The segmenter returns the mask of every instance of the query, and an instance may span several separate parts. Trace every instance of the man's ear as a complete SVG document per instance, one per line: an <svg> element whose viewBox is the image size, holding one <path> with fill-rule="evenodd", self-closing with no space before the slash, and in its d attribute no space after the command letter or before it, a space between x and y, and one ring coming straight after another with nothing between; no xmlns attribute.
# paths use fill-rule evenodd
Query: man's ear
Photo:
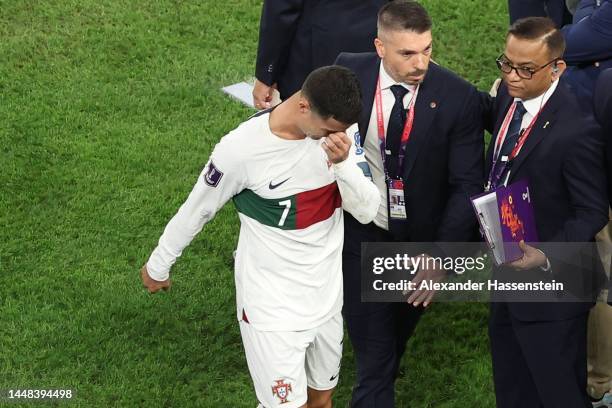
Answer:
<svg viewBox="0 0 612 408"><path fill-rule="evenodd" d="M563 73L567 67L567 66L564 60L561 59L552 64L552 79L553 81L558 79Z"/></svg>
<svg viewBox="0 0 612 408"><path fill-rule="evenodd" d="M310 111L311 109L309 101L302 95L301 94L298 103L300 113L306 113Z"/></svg>
<svg viewBox="0 0 612 408"><path fill-rule="evenodd" d="M378 37L374 39L374 44L378 55L382 60L383 56L384 58L385 52L384 44Z"/></svg>

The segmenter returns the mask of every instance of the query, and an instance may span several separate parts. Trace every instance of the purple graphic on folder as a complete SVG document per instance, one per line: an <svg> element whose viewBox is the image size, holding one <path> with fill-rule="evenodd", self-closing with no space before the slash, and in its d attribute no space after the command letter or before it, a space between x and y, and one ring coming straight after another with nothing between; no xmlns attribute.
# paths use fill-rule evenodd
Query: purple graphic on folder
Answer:
<svg viewBox="0 0 612 408"><path fill-rule="evenodd" d="M526 180L522 180L505 187L500 187L496 189L502 236L504 244L505 262L511 262L524 256L518 245L519 241L523 240L527 243L538 242L537 232L535 228L534 215L529 187Z"/></svg>

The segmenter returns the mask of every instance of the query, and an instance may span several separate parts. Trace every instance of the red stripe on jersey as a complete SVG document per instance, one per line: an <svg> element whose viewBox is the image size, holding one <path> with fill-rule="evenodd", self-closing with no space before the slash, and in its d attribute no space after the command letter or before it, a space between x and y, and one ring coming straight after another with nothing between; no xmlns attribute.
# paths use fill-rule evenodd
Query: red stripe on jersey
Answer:
<svg viewBox="0 0 612 408"><path fill-rule="evenodd" d="M308 227L331 217L337 208L341 207L341 196L336 182L314 190L299 193L296 197L296 229L303 229Z"/></svg>

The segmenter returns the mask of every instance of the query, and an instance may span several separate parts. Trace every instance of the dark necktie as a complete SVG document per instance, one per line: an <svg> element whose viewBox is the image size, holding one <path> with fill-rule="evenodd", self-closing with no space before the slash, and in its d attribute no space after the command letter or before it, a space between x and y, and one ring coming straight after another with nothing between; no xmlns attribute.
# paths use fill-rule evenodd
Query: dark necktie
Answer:
<svg viewBox="0 0 612 408"><path fill-rule="evenodd" d="M386 149L390 151L391 155L386 155L386 165L388 173L392 177L396 177L398 170L398 163L401 140L406 118L406 111L404 108L403 99L408 91L406 88L400 85L392 85L390 88L395 98L395 102L390 114L386 136L385 145L386 143Z"/></svg>
<svg viewBox="0 0 612 408"><path fill-rule="evenodd" d="M514 112L504 141L499 154L498 159L501 159L502 156L509 156L511 152L515 146L518 140L520 133L522 121L523 117L526 112L526 109L521 101L516 101L516 108Z"/></svg>
<svg viewBox="0 0 612 408"><path fill-rule="evenodd" d="M494 189L503 182L509 170L510 172L511 163L505 163L500 160L504 156L509 156L517 143L520 133L523 116L526 112L522 102L517 101L516 106L503 143L497 158L496 165L494 171L494 177L492 180L492 185Z"/></svg>

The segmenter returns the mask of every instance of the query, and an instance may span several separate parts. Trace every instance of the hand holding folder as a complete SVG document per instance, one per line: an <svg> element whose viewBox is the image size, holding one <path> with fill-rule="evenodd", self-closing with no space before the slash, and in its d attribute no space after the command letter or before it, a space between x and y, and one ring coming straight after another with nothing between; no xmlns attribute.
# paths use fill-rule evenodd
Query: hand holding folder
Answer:
<svg viewBox="0 0 612 408"><path fill-rule="evenodd" d="M537 233L535 227L534 215L528 183L523 179L506 187L499 187L495 190L472 198L472 202L484 237L493 253L494 259L497 265L505 264L523 258L524 251L519 247L519 242L538 242Z"/></svg>

